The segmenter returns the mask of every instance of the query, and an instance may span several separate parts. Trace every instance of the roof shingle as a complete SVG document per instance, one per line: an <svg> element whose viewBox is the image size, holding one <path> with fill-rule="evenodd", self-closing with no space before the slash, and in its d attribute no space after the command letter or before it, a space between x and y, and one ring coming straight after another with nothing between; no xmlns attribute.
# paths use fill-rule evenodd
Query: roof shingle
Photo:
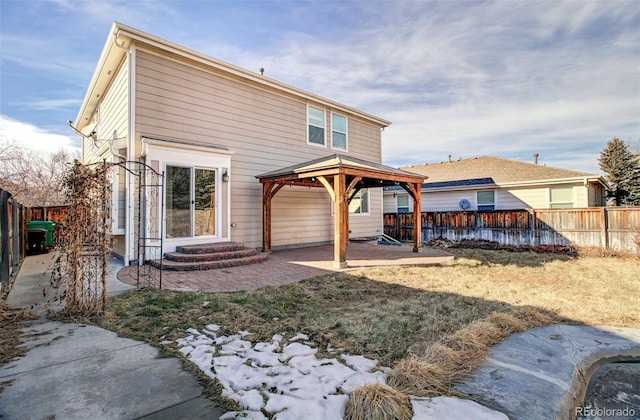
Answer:
<svg viewBox="0 0 640 420"><path fill-rule="evenodd" d="M497 184L520 182L540 181L556 179L586 177L600 177L596 175L583 172L551 167L542 165L488 156L462 159L452 161L402 167L400 169L428 176L428 183L434 183L483 178L491 178Z"/></svg>

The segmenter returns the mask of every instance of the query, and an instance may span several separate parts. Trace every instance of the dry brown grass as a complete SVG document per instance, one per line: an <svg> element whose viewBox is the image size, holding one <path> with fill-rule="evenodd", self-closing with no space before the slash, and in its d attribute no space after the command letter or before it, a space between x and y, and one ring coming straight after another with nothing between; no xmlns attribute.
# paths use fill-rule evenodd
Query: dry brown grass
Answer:
<svg viewBox="0 0 640 420"><path fill-rule="evenodd" d="M437 293L449 293L504 303L511 306L528 306L552 313L571 322L598 325L640 327L640 312L631 310L640 298L640 259L632 257L621 258L593 257L574 258L552 254L516 253L467 249L452 249L457 258L453 264L442 267L415 267L411 268L389 267L367 270L367 277L372 280L392 283L417 290L431 291Z"/></svg>
<svg viewBox="0 0 640 420"><path fill-rule="evenodd" d="M482 365L491 347L501 341L512 333L530 328L554 323L553 319L533 309L516 310L509 313L494 313L482 320L478 320L426 347L421 353L412 355L398 362L387 376L387 384L402 394L407 395L407 405L409 395L424 397L431 397L441 395L462 395L452 387ZM351 394L349 403L355 406L365 406L370 392L368 387L359 387ZM394 394L387 393L376 397L380 399L390 398L386 403L378 402L381 406L398 404L399 398Z"/></svg>
<svg viewBox="0 0 640 420"><path fill-rule="evenodd" d="M35 317L23 309L12 309L7 306L4 297L0 296L0 365L7 363L16 358L26 353L28 349L18 346L22 343L20 331L23 322L34 318Z"/></svg>
<svg viewBox="0 0 640 420"><path fill-rule="evenodd" d="M390 387L383 384L369 384L357 388L353 391L352 395L345 408L344 420L407 420L411 419L413 414L409 398L404 394Z"/></svg>
<svg viewBox="0 0 640 420"><path fill-rule="evenodd" d="M144 290L113 297L101 324L124 335L157 344L163 335L167 340L182 337L187 327L201 328L210 322L223 326L222 335L248 329L256 341L269 340L277 332L304 333L317 343L321 357L334 357L322 351L329 345L336 349L377 359L384 366L394 366L388 382L404 394L437 395L453 393L451 385L480 366L490 348L506 336L535 326L558 322L640 327L640 314L635 310L639 296L640 260L635 258L572 257L563 255L479 250L454 249L457 259L450 265L435 267L382 267L365 269L313 278L296 284L228 294L182 293L151 290Z"/></svg>
<svg viewBox="0 0 640 420"><path fill-rule="evenodd" d="M472 322L463 328L449 335L442 337L439 341L427 346L423 350L397 363L387 377L387 383L394 388L405 393L418 396L457 395L451 386L481 366L491 347L516 331L520 331L530 328L554 323L553 319L533 309L515 310L510 313L494 313L483 319Z"/></svg>

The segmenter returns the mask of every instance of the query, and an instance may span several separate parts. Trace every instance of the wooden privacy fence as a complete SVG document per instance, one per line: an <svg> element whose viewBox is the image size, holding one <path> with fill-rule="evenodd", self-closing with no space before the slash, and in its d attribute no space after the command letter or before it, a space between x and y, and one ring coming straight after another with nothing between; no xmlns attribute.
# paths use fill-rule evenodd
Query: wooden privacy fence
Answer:
<svg viewBox="0 0 640 420"><path fill-rule="evenodd" d="M568 245L609 248L634 252L639 251L640 241L640 207L598 207L596 208L564 209L544 209L477 211L423 212L421 216L422 224L422 241L426 242L435 238L443 238L451 240L474 239L494 241L506 245ZM413 241L413 213L384 213L384 233L400 241Z"/></svg>
<svg viewBox="0 0 640 420"><path fill-rule="evenodd" d="M0 189L0 293L6 292L10 285L11 280L17 272L25 256L26 246L25 226L26 222L26 208L11 196L7 191Z"/></svg>

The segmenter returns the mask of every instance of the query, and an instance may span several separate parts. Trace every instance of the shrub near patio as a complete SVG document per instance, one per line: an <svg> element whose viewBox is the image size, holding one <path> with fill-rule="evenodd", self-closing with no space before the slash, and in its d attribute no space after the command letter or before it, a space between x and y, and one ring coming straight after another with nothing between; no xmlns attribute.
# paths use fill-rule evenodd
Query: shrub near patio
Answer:
<svg viewBox="0 0 640 420"><path fill-rule="evenodd" d="M413 359L422 358L435 346L454 342L455 337L468 336L478 323L493 320L508 333L549 322L562 322L633 327L640 327L639 314L634 309L640 295L637 280L640 276L639 259L602 258L592 257L577 258L565 255L478 250L455 249L456 261L449 265L437 267L388 267L365 269L313 278L296 284L228 294L182 293L152 290L142 290L111 298L101 325L127 336L145 340L155 345L164 340L174 340L185 336L185 329L215 324L222 326L221 334L232 334L246 330L252 332L251 341L268 341L275 334L286 332L290 334L303 333L318 345L319 355L330 357L326 346L378 360L381 365L394 367ZM475 367L479 361L471 360L468 366L457 367L454 379ZM488 347L504 338L502 333L489 339ZM525 326L513 326L514 320L525 317ZM167 345L166 351L177 355L177 349ZM448 394L448 385L434 393ZM217 385L210 381L214 394Z"/></svg>

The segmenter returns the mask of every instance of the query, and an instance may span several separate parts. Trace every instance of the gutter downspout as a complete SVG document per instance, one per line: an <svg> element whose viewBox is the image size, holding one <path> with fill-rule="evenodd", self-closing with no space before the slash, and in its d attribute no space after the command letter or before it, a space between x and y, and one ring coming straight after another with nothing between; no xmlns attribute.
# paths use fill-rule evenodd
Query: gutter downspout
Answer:
<svg viewBox="0 0 640 420"><path fill-rule="evenodd" d="M133 241L135 233L134 226L134 213L133 208L135 204L135 199L131 194L135 189L133 177L129 171L125 171L125 183L127 186L127 192L125 196L126 219L125 226L125 252L123 258L125 267L129 265L134 254L133 249ZM115 154L126 161L131 161L133 156L132 146L133 132L133 125L131 121L132 110L131 112L132 100L131 96L133 91L132 74L133 67L132 62L132 51L117 41L118 34L115 30L112 35L113 45L125 52L127 59L128 92L127 99L127 123L126 150L126 156Z"/></svg>

